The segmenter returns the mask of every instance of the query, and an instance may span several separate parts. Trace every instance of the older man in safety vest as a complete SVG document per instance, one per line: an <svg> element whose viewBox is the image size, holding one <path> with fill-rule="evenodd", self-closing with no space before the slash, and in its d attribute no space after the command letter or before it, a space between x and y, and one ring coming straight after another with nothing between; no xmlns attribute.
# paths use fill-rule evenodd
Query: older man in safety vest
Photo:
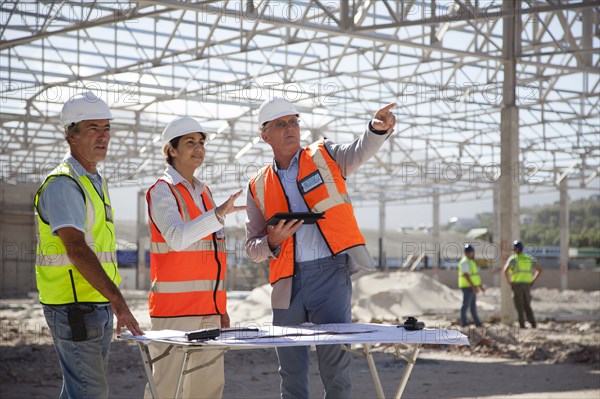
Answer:
<svg viewBox="0 0 600 399"><path fill-rule="evenodd" d="M396 121L390 110L396 104L390 104L378 110L361 137L347 145L339 145L327 140L320 140L304 148L300 146L299 112L293 104L282 98L274 98L263 103L259 110L258 123L262 139L272 147L274 155L273 163L263 168L250 180L247 200L246 249L250 258L257 262L269 259L270 265L269 279L273 289L272 293L273 323L277 325L296 325L306 322L318 324L351 322L351 287L350 273L361 267L372 269L375 264L365 245L365 241L359 229L346 188L345 179L375 154L393 131ZM352 356L337 345L317 345L319 368L327 397L351 398L350 362ZM307 377L309 362L307 347L277 348L280 368L282 398L305 398L309 397ZM277 212L324 212L324 217L315 224L304 224L302 219L282 220L268 227L265 222Z"/></svg>
<svg viewBox="0 0 600 399"><path fill-rule="evenodd" d="M113 330L113 312L117 319L117 333L124 325L135 335L143 334L117 287L121 279L117 267L113 211L106 182L96 169L97 163L105 159L110 139L110 120L112 116L106 103L90 92L74 95L63 106L61 116L69 151L63 160L47 177L36 194L34 201L37 225L36 279L44 314L53 338L63 375L61 398L108 398L107 366L108 356Z"/></svg>

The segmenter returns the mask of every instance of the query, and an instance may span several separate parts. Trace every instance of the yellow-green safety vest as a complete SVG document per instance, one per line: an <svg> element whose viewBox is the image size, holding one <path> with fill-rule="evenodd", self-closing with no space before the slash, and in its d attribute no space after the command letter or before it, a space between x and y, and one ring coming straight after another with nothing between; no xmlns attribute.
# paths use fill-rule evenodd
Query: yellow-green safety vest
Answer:
<svg viewBox="0 0 600 399"><path fill-rule="evenodd" d="M533 279L532 267L538 261L529 255L521 253L512 255L509 259L509 271L511 278L511 283L531 283Z"/></svg>
<svg viewBox="0 0 600 399"><path fill-rule="evenodd" d="M463 256L458 264L458 284L459 288L466 288L471 287L462 270L463 263L468 262L469 266L469 271L468 273L472 282L474 286L481 286L481 281L477 265L475 261L470 259L465 256Z"/></svg>
<svg viewBox="0 0 600 399"><path fill-rule="evenodd" d="M85 200L86 215L84 224L85 228L85 241L96 255L108 277L117 285L122 281L117 268L116 245L116 238L114 230L114 214L108 193L107 183L103 180L102 188L104 201L93 184L87 176L79 176L67 162L63 162L50 173L36 193L34 201L36 217L37 235L36 262L36 278L40 302L47 305L58 305L71 304L76 302L85 303L108 303L107 299L88 283L68 257L65 245L59 237L52 234L49 223L41 219L38 210L38 203L41 194L51 180L59 176L66 176L72 178L81 189Z"/></svg>

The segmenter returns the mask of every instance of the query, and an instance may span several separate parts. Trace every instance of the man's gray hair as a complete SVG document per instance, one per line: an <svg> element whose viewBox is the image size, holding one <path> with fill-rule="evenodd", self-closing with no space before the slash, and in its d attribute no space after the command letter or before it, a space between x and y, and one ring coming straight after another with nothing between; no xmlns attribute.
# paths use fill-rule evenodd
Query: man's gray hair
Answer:
<svg viewBox="0 0 600 399"><path fill-rule="evenodd" d="M68 137L71 136L78 134L79 132L81 122L75 122L68 125L64 126L65 132L65 139L68 143Z"/></svg>

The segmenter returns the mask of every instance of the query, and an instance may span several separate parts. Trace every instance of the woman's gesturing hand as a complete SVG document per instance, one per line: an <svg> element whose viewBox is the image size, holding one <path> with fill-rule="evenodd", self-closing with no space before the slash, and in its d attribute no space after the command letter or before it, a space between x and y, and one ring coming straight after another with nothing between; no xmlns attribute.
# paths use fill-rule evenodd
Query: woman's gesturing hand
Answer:
<svg viewBox="0 0 600 399"><path fill-rule="evenodd" d="M222 219L227 215L234 212L245 210L247 206L237 206L234 204L237 198L241 195L243 190L239 190L238 192L232 195L223 203L217 207L215 211L218 217Z"/></svg>

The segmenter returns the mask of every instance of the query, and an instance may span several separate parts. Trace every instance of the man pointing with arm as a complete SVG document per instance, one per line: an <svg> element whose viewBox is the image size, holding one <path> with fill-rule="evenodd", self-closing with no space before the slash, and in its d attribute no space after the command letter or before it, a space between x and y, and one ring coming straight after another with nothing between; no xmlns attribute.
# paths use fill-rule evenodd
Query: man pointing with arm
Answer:
<svg viewBox="0 0 600 399"><path fill-rule="evenodd" d="M350 273L360 267L372 269L375 264L365 245L365 241L359 229L345 184L345 179L373 156L393 131L396 121L395 117L390 111L396 104L389 104L377 111L364 133L350 144L340 145L327 140L320 140L304 148L300 146L299 114L294 105L283 98L274 98L263 103L259 110L258 123L262 139L272 147L274 155L273 163L262 169L250 180L247 199L246 250L251 259L257 262L269 259L270 265L269 278L272 288L273 325L297 325L308 321L317 324L351 322L351 301L352 289ZM351 398L350 366L351 355L337 345L319 345L317 349L319 369L327 398ZM307 347L277 348L280 368L282 398L308 398L307 376L309 363ZM276 225L267 227L265 221L278 212L310 212L325 212L317 224L304 225L302 220L279 221Z"/></svg>

